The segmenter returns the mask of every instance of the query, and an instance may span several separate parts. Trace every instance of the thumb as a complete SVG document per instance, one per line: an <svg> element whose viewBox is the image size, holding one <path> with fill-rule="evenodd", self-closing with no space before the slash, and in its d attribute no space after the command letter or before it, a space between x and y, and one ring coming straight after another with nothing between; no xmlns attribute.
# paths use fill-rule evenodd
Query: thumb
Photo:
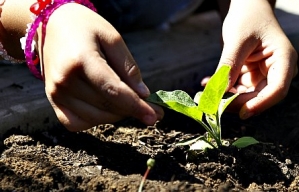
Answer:
<svg viewBox="0 0 299 192"><path fill-rule="evenodd" d="M229 90L233 87L237 80L239 76L242 67L245 63L248 56L252 53L256 46L255 46L253 41L248 39L246 40L238 39L240 40L236 39L228 42L224 42L224 46L223 49L219 63L217 67L217 71L222 65L227 65L231 66L231 69L229 75L229 84L227 90Z"/></svg>

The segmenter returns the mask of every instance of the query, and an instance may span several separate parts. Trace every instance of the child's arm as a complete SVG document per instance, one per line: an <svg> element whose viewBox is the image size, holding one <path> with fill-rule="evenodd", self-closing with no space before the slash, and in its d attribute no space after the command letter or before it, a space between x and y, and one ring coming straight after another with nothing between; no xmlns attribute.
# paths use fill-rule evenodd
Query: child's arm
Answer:
<svg viewBox="0 0 299 192"><path fill-rule="evenodd" d="M149 96L149 91L143 81L138 67L120 35L108 22L99 15L82 5L73 3L68 3L60 7L51 15L46 28L45 42L42 49L41 44L41 29L38 30L37 49L41 61L44 67L45 90L48 98L60 121L71 131L79 131L97 125L104 123L113 123L125 117L131 116L139 119L146 124L151 125L155 123L157 119L163 115L163 110L159 107L149 105L142 98ZM31 22L29 8L34 2L30 0L7 0L6 5L3 9L3 26L7 34L3 34L3 38L9 41L13 39L15 52L8 50L12 54L21 55L19 38L24 36L27 23Z"/></svg>

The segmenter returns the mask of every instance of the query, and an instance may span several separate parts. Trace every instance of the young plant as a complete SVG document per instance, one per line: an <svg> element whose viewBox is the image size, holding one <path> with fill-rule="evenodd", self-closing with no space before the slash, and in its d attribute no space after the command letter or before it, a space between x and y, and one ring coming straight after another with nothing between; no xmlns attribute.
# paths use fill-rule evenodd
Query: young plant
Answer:
<svg viewBox="0 0 299 192"><path fill-rule="evenodd" d="M147 169L141 181L138 192L142 192L143 187L146 179L152 167L154 167L155 163L155 160L151 158L150 157L147 161Z"/></svg>
<svg viewBox="0 0 299 192"><path fill-rule="evenodd" d="M227 145L228 141L223 141L221 137L221 116L226 108L239 94L225 93L228 85L228 77L231 67L227 65L223 65L222 67L217 70L215 74L211 77L206 86L203 92L198 92L193 99L185 92L180 90L176 90L171 92L161 90L154 93L150 95L147 99L147 101L166 107L183 114L193 119L199 123L204 127L207 132L204 135L189 141L185 142L178 143L178 145L193 145L197 149L205 150L207 148L218 148L223 145ZM243 137L231 144L239 148L258 143L258 141L251 137Z"/></svg>

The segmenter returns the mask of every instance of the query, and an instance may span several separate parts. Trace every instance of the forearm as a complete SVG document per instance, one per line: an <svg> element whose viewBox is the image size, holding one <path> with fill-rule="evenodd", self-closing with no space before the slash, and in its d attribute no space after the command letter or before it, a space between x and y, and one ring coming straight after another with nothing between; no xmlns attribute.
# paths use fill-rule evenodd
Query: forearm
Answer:
<svg viewBox="0 0 299 192"><path fill-rule="evenodd" d="M31 14L29 9L31 5L36 1L34 0L6 0L2 7L0 31L0 40L4 46L5 49L7 50L8 54L16 58L24 58L23 50L21 48L20 42L20 38L24 36L26 32L27 24L31 22Z"/></svg>
<svg viewBox="0 0 299 192"><path fill-rule="evenodd" d="M222 20L222 22L225 18L228 12L230 6L231 0L218 0L219 12L220 16ZM276 0L266 0L271 6L273 10L275 8ZM263 1L264 1L264 0L260 0Z"/></svg>

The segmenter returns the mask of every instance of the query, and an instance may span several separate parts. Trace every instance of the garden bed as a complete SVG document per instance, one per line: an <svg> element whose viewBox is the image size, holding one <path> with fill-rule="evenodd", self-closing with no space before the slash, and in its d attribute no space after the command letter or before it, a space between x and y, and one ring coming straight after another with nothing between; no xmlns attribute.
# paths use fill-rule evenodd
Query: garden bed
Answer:
<svg viewBox="0 0 299 192"><path fill-rule="evenodd" d="M174 146L178 141L196 136L203 133L204 129L194 121L180 114L167 110L165 118L154 126L147 127L132 118L113 125L104 125L79 133L72 133L58 127L50 131L40 131L30 134L23 134L17 129L13 129L6 133L3 139L4 145L1 150L0 167L0 191L137 191L143 174L146 170L146 160L151 157L156 160L156 164L150 173L144 187L144 191L240 191L244 190L255 191L292 191L299 190L299 159L298 142L299 124L298 120L299 114L299 79L296 78L286 99L274 107L260 115L245 121L240 121L236 114L223 114L223 138L230 140L244 136L252 136L262 143L239 150L232 148L223 148L219 150L208 150L206 154L199 154L187 153L187 148Z"/></svg>
<svg viewBox="0 0 299 192"><path fill-rule="evenodd" d="M50 129L50 125L56 124L56 119L52 109L46 99L43 89L44 84L31 77L26 66L2 66L0 70L1 78L0 90L1 106L0 113L1 117L0 144L0 191L137 191L142 177L146 170L146 161L151 157L157 161L150 173L144 187L144 191L251 191L299 191L299 99L299 76L294 79L288 96L279 104L267 111L246 121L241 121L236 114L224 114L222 118L223 139L232 141L243 136L252 136L261 143L240 150L233 148L221 148L221 150L208 150L206 154L188 152L188 148L174 145L179 141L197 136L204 133L204 129L196 122L182 115L166 109L164 119L153 126L148 127L133 119L127 119L116 124L102 125L83 132L72 133L59 126ZM171 31L158 33L154 31L126 34L124 38L141 69L145 80L152 90L165 89L172 90L179 87L189 92L193 92L198 89L198 84L188 88L190 81L199 83L202 76L213 71L218 60L221 48L218 34L221 28L219 21L215 12L209 12L200 17L193 17L177 26L173 27ZM288 13L278 9L277 14L296 49L299 50L298 25L292 24L299 19L297 12ZM181 41L190 42L184 46L179 46ZM201 67L206 66L205 70L194 69L195 66ZM283 0L283 5L291 5ZM179 68L180 64L184 64L185 68Z"/></svg>

